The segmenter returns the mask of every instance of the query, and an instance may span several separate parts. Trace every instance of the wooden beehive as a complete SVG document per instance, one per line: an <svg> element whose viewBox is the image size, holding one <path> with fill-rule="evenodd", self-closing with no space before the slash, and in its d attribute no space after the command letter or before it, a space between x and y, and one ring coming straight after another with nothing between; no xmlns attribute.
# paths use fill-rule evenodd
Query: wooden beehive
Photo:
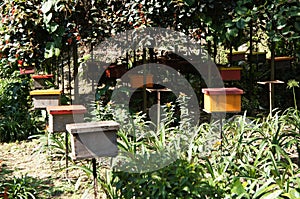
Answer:
<svg viewBox="0 0 300 199"><path fill-rule="evenodd" d="M71 124L67 124L66 127L67 131L71 134L71 142L72 152L71 157L76 160L81 159L85 159L99 157L113 157L118 154L117 139L117 132L119 128L119 123L112 121L100 121L98 122L79 123Z"/></svg>
<svg viewBox="0 0 300 199"><path fill-rule="evenodd" d="M241 72L242 68L238 67L220 67L219 69L221 77L223 78L221 79L226 81L229 80L240 80L241 78Z"/></svg>
<svg viewBox="0 0 300 199"><path fill-rule="evenodd" d="M49 74L45 75L45 74L43 75L32 75L35 90L36 89L42 89L46 88L46 81L47 79L51 79L53 78L53 74Z"/></svg>
<svg viewBox="0 0 300 199"><path fill-rule="evenodd" d="M290 69L292 64L291 63L293 59L293 57L285 56L281 56L283 57L275 57L274 59L275 65L275 69ZM268 60L269 64L271 63L271 58L266 59Z"/></svg>
<svg viewBox="0 0 300 199"><path fill-rule="evenodd" d="M35 109L44 109L48 106L56 106L60 105L60 102L61 90L56 90L58 89L52 90L48 89L50 90L34 90L30 92L30 94L33 100L33 104Z"/></svg>
<svg viewBox="0 0 300 199"><path fill-rule="evenodd" d="M245 60L245 58L246 52L244 51L238 51L236 52L232 52L231 59L231 61L240 61ZM228 61L230 61L230 53L228 53L227 56Z"/></svg>
<svg viewBox="0 0 300 199"><path fill-rule="evenodd" d="M247 55L248 62L249 61L253 63L265 63L266 61L266 52L252 52L252 55L248 54Z"/></svg>
<svg viewBox="0 0 300 199"><path fill-rule="evenodd" d="M113 65L109 66L106 70L106 76L109 78L119 78L127 72L127 69L125 65Z"/></svg>
<svg viewBox="0 0 300 199"><path fill-rule="evenodd" d="M137 88L142 87L145 83L146 87L150 88L153 87L153 75L150 74L146 75L141 74L137 74L135 75L129 75L130 83L132 88Z"/></svg>
<svg viewBox="0 0 300 199"><path fill-rule="evenodd" d="M216 112L240 112L241 110L241 95L243 94L243 90L233 87L231 88L211 88L201 89L204 94L204 111L209 112L207 113Z"/></svg>
<svg viewBox="0 0 300 199"><path fill-rule="evenodd" d="M33 67L28 67L30 66L26 67L23 67L25 68L21 67L19 68L20 72L21 75L30 74L34 74L35 72L35 67L31 66Z"/></svg>
<svg viewBox="0 0 300 199"><path fill-rule="evenodd" d="M85 107L81 105L66 105L64 106L48 106L47 108L47 112L49 116L48 127L47 131L52 132L62 132L66 131L66 124L69 124L77 122L79 123L84 121L84 115L87 111Z"/></svg>

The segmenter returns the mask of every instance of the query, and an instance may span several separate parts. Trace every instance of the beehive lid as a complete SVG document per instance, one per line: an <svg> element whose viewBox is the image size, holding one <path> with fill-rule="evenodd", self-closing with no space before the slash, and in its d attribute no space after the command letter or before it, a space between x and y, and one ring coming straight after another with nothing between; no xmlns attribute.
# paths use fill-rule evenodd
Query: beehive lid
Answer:
<svg viewBox="0 0 300 199"><path fill-rule="evenodd" d="M239 95L243 94L243 90L239 89L235 87L230 87L232 88L208 88L202 89L202 93L209 95L225 95L223 94L230 95Z"/></svg>
<svg viewBox="0 0 300 199"><path fill-rule="evenodd" d="M242 68L240 67L219 67L219 70L242 70Z"/></svg>
<svg viewBox="0 0 300 199"><path fill-rule="evenodd" d="M87 112L86 108L82 105L65 105L63 106L48 106L47 108L47 112L52 115L59 115L76 114L83 114Z"/></svg>
<svg viewBox="0 0 300 199"><path fill-rule="evenodd" d="M32 75L32 78L35 79L48 79L53 78L53 74L44 74L42 75Z"/></svg>
<svg viewBox="0 0 300 199"><path fill-rule="evenodd" d="M36 90L30 91L30 95L57 95L61 94L62 91L58 89L50 89L46 90Z"/></svg>
<svg viewBox="0 0 300 199"><path fill-rule="evenodd" d="M73 134L86 133L99 132L103 131L104 132L113 131L117 131L119 128L119 123L118 123L114 121L99 121L97 122L91 122L81 123L67 124L66 127L67 131Z"/></svg>
<svg viewBox="0 0 300 199"><path fill-rule="evenodd" d="M283 57L274 57L274 60L277 61L289 61L293 60L293 57L285 56L281 56ZM267 60L271 60L271 58L267 58Z"/></svg>
<svg viewBox="0 0 300 199"><path fill-rule="evenodd" d="M245 54L247 52L245 51L235 51L231 53L233 54L231 55L236 55ZM231 52L227 52L228 56L230 53Z"/></svg>
<svg viewBox="0 0 300 199"><path fill-rule="evenodd" d="M266 54L266 52L252 52L252 55L262 55ZM247 54L250 55L250 53Z"/></svg>

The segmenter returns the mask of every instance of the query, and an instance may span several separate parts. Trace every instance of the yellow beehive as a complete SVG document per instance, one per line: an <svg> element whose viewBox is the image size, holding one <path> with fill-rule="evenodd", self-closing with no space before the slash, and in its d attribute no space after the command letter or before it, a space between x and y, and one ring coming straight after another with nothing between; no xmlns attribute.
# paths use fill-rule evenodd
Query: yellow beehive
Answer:
<svg viewBox="0 0 300 199"><path fill-rule="evenodd" d="M212 112L240 112L241 110L241 95L243 94L243 90L234 87L232 88L211 88L201 89L204 94L204 111L211 113Z"/></svg>
<svg viewBox="0 0 300 199"><path fill-rule="evenodd" d="M56 106L60 105L60 96L62 91L57 89L50 89L48 90L34 90L30 92L30 96L31 96L33 100L33 104L35 109L44 109L48 106Z"/></svg>

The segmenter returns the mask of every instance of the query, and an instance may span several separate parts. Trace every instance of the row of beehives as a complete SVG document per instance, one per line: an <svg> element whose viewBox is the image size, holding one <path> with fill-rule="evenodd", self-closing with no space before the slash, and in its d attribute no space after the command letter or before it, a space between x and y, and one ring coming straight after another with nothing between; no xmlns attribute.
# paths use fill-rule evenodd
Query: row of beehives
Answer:
<svg viewBox="0 0 300 199"><path fill-rule="evenodd" d="M61 90L35 90L30 93L33 99L34 107L37 109L47 109L49 116L49 131L52 132L65 131L65 124L74 123L74 118L77 124L83 122L83 115L86 110L84 106L78 105L59 106ZM211 88L201 89L204 94L204 110L208 112L241 112L241 94L243 94L243 90L234 87L232 88Z"/></svg>
<svg viewBox="0 0 300 199"><path fill-rule="evenodd" d="M48 121L47 131L51 133L59 133L68 132L70 133L72 150L71 157L74 159L83 159L106 156L107 157L116 156L118 152L117 146L116 133L119 128L119 124L113 121L84 122L84 115L88 110L82 105L60 105L60 100L61 90L52 90L34 90L30 92L30 94L33 100L34 109L44 109L47 111Z"/></svg>

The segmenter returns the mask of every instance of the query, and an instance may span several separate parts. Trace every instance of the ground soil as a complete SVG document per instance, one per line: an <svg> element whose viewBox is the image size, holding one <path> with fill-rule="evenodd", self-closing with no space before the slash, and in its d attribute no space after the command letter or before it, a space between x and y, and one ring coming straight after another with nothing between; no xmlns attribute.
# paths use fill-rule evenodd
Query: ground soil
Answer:
<svg viewBox="0 0 300 199"><path fill-rule="evenodd" d="M86 175L81 171L69 171L69 177L67 180L65 170L60 170L65 166L65 161L61 160L50 160L48 153L35 153L39 145L38 140L32 140L28 141L25 141L13 143L0 143L0 178L5 176L5 179L10 179L14 177L21 177L25 175L38 181L45 182L46 186L44 191L51 191L51 198L70 198L74 199L79 198L94 198L92 180L86 177ZM99 198L106 198L102 192L98 193ZM42 192L41 195L45 195Z"/></svg>

